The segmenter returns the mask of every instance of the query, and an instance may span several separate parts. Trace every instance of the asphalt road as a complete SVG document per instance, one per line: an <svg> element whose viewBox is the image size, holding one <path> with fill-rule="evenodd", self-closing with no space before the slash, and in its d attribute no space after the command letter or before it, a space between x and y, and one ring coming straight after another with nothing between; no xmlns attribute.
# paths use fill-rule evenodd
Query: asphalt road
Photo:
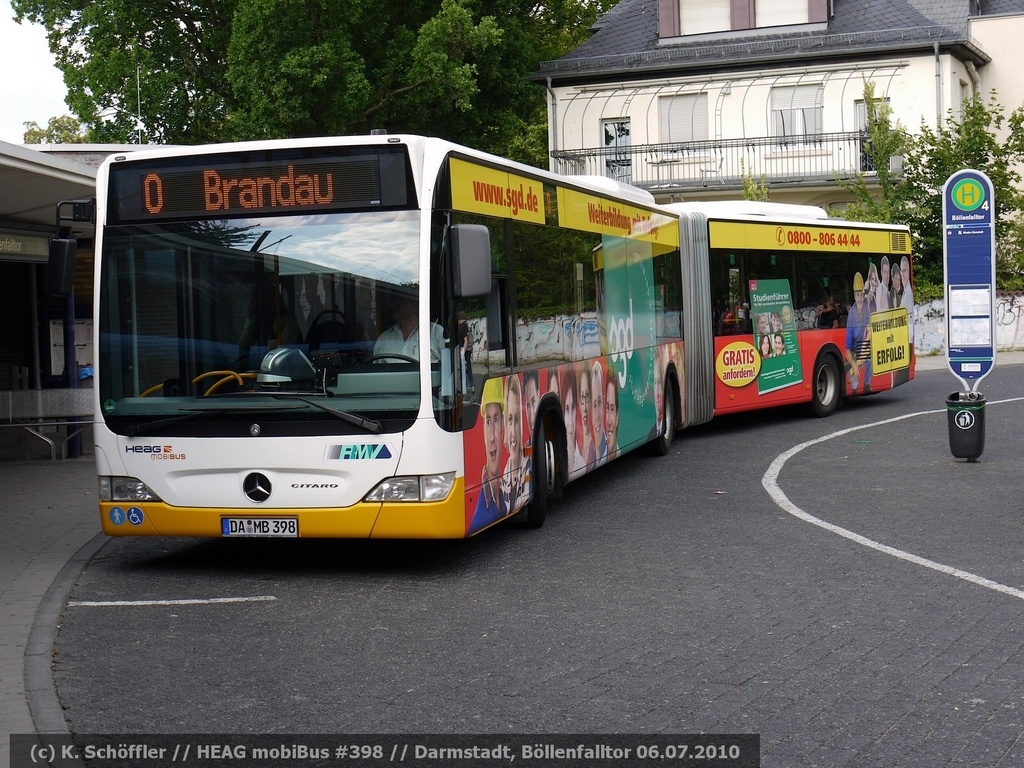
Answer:
<svg viewBox="0 0 1024 768"><path fill-rule="evenodd" d="M628 456L567 489L541 530L497 529L465 542L110 540L81 575L59 628L54 667L58 694L74 733L490 733L760 733L763 766L1014 766L1024 764L1024 579L1021 486L1024 367L1005 366L985 380L986 450L978 463L951 458L944 398L958 387L947 371L925 371L901 389L852 403L827 420L781 411L725 419L680 434L669 457Z"/></svg>

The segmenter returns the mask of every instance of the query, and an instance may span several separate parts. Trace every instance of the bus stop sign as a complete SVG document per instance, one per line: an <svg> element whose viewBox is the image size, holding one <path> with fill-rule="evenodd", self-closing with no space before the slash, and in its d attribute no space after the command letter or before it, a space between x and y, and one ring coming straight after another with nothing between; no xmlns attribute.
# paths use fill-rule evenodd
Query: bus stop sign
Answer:
<svg viewBox="0 0 1024 768"><path fill-rule="evenodd" d="M995 326L995 267L994 194L991 180L984 172L973 170L962 170L950 176L943 187L944 265L946 309L946 347L947 363L952 373L963 383L964 389L976 392L978 384L994 368L996 353Z"/></svg>

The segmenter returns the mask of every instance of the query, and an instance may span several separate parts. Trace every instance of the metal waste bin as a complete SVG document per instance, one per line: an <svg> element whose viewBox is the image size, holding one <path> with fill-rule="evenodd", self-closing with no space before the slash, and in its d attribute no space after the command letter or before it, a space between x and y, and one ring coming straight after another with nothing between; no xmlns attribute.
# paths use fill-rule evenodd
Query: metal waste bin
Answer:
<svg viewBox="0 0 1024 768"><path fill-rule="evenodd" d="M982 455L985 441L985 397L979 392L958 392L950 395L946 401L950 450L955 458L974 460Z"/></svg>

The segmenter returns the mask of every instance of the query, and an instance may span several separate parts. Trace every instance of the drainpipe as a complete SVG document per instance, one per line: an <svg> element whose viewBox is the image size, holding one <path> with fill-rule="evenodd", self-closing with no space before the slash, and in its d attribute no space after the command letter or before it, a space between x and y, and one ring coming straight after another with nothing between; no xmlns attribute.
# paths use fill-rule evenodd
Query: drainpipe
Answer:
<svg viewBox="0 0 1024 768"><path fill-rule="evenodd" d="M936 130L941 130L942 124L942 77L941 64L939 52L939 42L934 42L933 47L935 58L936 118Z"/></svg>
<svg viewBox="0 0 1024 768"><path fill-rule="evenodd" d="M967 72L972 84L972 95L976 97L979 93L980 83L980 76L973 61L967 61L965 65Z"/></svg>
<svg viewBox="0 0 1024 768"><path fill-rule="evenodd" d="M558 119L557 108L557 100L554 92L552 88L552 82L551 77L547 77L546 80L547 89L550 96L551 104L551 112L552 116L551 123L551 135L552 145L551 150L554 151L558 149L558 140L557 123ZM552 159L549 163L552 171L556 170L554 169Z"/></svg>

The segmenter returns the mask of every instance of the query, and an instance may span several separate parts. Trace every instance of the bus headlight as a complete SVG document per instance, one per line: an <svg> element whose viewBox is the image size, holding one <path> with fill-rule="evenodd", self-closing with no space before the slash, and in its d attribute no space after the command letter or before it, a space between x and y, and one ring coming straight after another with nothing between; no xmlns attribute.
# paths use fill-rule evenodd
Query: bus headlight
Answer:
<svg viewBox="0 0 1024 768"><path fill-rule="evenodd" d="M141 481L132 477L108 476L99 476L99 501L118 501L122 502L137 501L160 501L159 497Z"/></svg>
<svg viewBox="0 0 1024 768"><path fill-rule="evenodd" d="M454 485L455 473L451 472L435 475L394 477L383 481L365 497L367 501L378 502L435 502L445 500L449 495Z"/></svg>

